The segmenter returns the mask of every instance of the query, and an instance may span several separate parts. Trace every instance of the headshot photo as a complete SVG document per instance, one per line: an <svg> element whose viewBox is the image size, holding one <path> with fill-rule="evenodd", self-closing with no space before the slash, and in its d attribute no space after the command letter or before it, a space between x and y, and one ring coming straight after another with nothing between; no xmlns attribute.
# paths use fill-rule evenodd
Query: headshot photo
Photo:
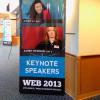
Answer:
<svg viewBox="0 0 100 100"><path fill-rule="evenodd" d="M21 39L22 37L21 45L22 43L21 48L23 52L24 55L26 53L23 51L27 50L31 51L29 53L33 55L36 54L36 55L39 54L48 55L48 54L51 55L55 54L56 55L61 55L59 54L64 55L62 54L64 50L64 35L63 28L60 26L54 27L56 26L52 26L46 27L48 26L42 27L37 26L39 27L37 27L29 26L25 26L22 28L22 32Z"/></svg>
<svg viewBox="0 0 100 100"><path fill-rule="evenodd" d="M41 0L34 0L34 1L31 6L29 12L29 16L32 20L36 21L43 22L47 20L50 20L51 19L50 15L49 10L47 10L46 6L43 4Z"/></svg>
<svg viewBox="0 0 100 100"><path fill-rule="evenodd" d="M63 3L64 5L64 0L56 0L56 3L54 3L54 0L21 0L21 11L22 19L27 19L25 20L29 19L33 20L35 23L35 21L38 22L46 22L52 20L50 21L55 20L62 20L64 17L64 10Z"/></svg>
<svg viewBox="0 0 100 100"><path fill-rule="evenodd" d="M22 40L22 48L25 49L42 49L40 50L44 49L48 50L52 48L50 47L51 45L53 50L53 48L55 49L59 49L59 50L63 47L61 47L63 35L63 28L61 27L52 27L54 26L46 27L38 27L28 26L24 26L22 29L22 36L21 34Z"/></svg>
<svg viewBox="0 0 100 100"><path fill-rule="evenodd" d="M61 41L58 37L58 33L56 27L54 27L50 26L52 27L48 27L44 30L47 30L45 32L45 36L43 41L36 47L36 49L43 50L52 50L50 51L59 50L59 52L62 48L62 39Z"/></svg>

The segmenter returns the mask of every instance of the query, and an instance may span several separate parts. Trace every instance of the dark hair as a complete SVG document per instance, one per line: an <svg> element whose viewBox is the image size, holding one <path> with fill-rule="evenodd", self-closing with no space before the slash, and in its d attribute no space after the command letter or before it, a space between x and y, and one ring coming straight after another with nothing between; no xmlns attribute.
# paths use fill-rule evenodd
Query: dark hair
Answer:
<svg viewBox="0 0 100 100"><path fill-rule="evenodd" d="M37 11L36 13L35 9L35 4L37 3L41 3L43 10L47 9L46 8L42 2L41 0L34 0L34 1L31 6L29 12L29 17L34 20L36 20ZM40 16L43 16L43 12L42 15Z"/></svg>

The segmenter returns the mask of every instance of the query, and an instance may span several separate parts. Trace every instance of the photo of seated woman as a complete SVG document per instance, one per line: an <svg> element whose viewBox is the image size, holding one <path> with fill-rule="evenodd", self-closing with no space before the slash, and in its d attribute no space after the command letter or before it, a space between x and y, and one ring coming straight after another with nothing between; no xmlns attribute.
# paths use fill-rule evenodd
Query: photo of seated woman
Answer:
<svg viewBox="0 0 100 100"><path fill-rule="evenodd" d="M49 11L46 7L42 2L41 0L34 0L29 10L29 15L30 19L34 21L35 22L41 22L41 23L51 19L51 17Z"/></svg>
<svg viewBox="0 0 100 100"><path fill-rule="evenodd" d="M54 51L58 52L56 51L61 51L62 49L62 42L59 38L58 40L58 33L56 29L56 27L46 27L45 37L43 41L41 42L40 43L36 48L38 50L43 50Z"/></svg>

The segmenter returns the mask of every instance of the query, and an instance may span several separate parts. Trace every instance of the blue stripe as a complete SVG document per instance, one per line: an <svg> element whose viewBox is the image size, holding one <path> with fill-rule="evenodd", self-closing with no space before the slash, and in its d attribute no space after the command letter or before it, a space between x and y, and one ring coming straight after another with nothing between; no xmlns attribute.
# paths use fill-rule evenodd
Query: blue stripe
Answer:
<svg viewBox="0 0 100 100"><path fill-rule="evenodd" d="M51 78L64 78L65 76L65 61L64 57L55 57L39 56L21 56L20 59L20 76L24 76L35 77L41 77L48 78L46 77Z"/></svg>

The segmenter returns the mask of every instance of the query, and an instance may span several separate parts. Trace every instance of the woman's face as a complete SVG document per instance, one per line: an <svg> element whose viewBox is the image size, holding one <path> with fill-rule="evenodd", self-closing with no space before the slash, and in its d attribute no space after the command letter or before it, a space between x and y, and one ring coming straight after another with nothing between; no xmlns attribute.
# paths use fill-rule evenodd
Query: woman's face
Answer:
<svg viewBox="0 0 100 100"><path fill-rule="evenodd" d="M55 38L55 36L56 36L54 27L48 27L47 31L49 38Z"/></svg>
<svg viewBox="0 0 100 100"><path fill-rule="evenodd" d="M42 12L42 8L43 10L42 5L41 3L36 3L35 6L35 11L39 14L43 13Z"/></svg>

